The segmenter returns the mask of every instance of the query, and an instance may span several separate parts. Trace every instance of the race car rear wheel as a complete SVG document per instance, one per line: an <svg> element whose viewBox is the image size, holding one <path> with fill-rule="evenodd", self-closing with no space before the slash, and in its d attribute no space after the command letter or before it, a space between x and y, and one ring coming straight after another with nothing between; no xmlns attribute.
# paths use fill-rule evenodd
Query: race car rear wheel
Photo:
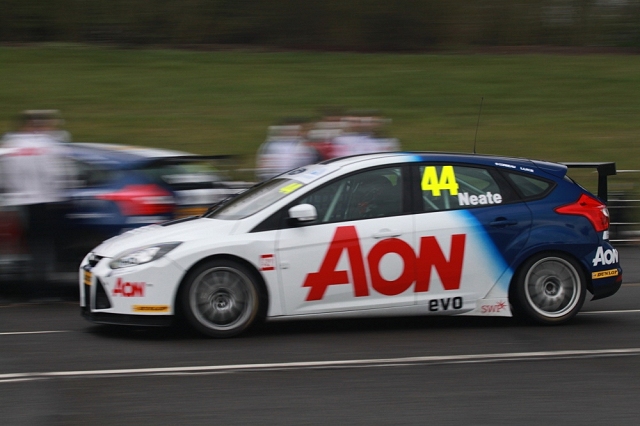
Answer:
<svg viewBox="0 0 640 426"><path fill-rule="evenodd" d="M539 323L546 324L558 324L567 321L575 316L582 307L586 294L586 282L583 270L575 260L563 254L557 253L544 253L528 259L520 269L516 277L512 303L516 305L514 311L518 312Z"/></svg>
<svg viewBox="0 0 640 426"><path fill-rule="evenodd" d="M190 273L181 294L183 311L186 318L193 327L202 333L212 337L231 337L237 335L251 327L261 315L262 299L261 291L256 279L251 271L239 263L229 260L212 260L201 265Z"/></svg>

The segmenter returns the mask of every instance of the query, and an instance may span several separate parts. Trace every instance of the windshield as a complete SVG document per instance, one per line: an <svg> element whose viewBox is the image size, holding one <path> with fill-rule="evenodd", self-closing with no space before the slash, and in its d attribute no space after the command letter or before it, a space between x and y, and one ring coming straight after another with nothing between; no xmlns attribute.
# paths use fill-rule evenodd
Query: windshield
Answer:
<svg viewBox="0 0 640 426"><path fill-rule="evenodd" d="M337 166L332 166L316 164L313 164L298 168L282 174L275 178L267 181L244 192L204 216L205 217L226 220L236 220L245 218L254 214L260 211L306 185L334 172L340 168Z"/></svg>
<svg viewBox="0 0 640 426"><path fill-rule="evenodd" d="M228 203L206 215L204 217L226 220L238 220L252 215L271 205L291 193L304 186L303 182L293 179L277 178L268 181L245 192L234 198Z"/></svg>

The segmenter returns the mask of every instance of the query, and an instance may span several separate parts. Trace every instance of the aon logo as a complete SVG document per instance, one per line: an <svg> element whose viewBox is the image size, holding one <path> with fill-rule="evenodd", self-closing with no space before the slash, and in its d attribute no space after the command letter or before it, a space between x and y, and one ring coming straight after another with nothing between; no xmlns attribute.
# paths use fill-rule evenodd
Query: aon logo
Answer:
<svg viewBox="0 0 640 426"><path fill-rule="evenodd" d="M618 251L615 249L610 249L604 250L603 247L598 247L596 254L593 260L593 266L604 265L610 265L618 262Z"/></svg>

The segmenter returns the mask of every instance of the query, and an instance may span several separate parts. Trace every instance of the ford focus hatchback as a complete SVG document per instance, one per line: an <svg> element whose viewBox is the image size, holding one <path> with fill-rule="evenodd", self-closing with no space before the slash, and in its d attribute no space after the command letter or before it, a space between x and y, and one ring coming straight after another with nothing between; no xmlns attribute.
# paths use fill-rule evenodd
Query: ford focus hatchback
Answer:
<svg viewBox="0 0 640 426"><path fill-rule="evenodd" d="M617 252L608 241L609 214L603 199L592 194L567 177L567 165L530 160L466 154L424 153L382 153L343 158L299 168L262 183L201 216L140 228L103 242L84 258L80 270L81 309L84 316L97 323L149 325L168 325L176 315L183 315L194 328L211 337L226 337L239 334L263 319L400 315L437 315L522 316L543 324L558 324L568 321L580 311L588 291L597 299L615 294L623 280Z"/></svg>

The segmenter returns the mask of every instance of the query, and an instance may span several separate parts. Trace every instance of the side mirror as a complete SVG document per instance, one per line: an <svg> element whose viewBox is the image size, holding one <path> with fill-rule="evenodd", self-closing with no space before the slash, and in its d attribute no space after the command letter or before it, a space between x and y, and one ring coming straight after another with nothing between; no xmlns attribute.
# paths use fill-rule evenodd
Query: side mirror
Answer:
<svg viewBox="0 0 640 426"><path fill-rule="evenodd" d="M317 219L317 211L314 205L308 204L302 204L291 207L288 212L291 219L295 219L301 222L313 221Z"/></svg>

